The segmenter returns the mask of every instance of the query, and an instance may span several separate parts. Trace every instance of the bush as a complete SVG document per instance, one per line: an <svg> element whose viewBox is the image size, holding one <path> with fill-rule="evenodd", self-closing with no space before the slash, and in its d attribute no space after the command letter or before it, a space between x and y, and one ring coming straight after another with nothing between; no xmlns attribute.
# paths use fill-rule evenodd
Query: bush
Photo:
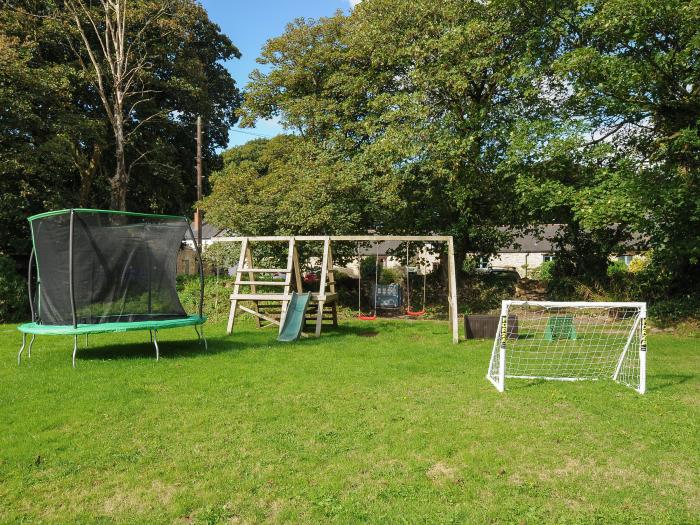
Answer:
<svg viewBox="0 0 700 525"><path fill-rule="evenodd" d="M546 283L552 282L554 278L555 262L554 260L548 260L550 261L545 261L539 266L532 269L530 274L533 279L542 281Z"/></svg>
<svg viewBox="0 0 700 525"><path fill-rule="evenodd" d="M27 294L26 282L19 274L16 270L14 262L11 258L4 256L0 256L0 323L20 321L29 317L29 308Z"/></svg>
<svg viewBox="0 0 700 525"><path fill-rule="evenodd" d="M338 294L338 300L340 305L357 309L357 294L358 280L344 272L336 271L334 274L336 290Z"/></svg>
<svg viewBox="0 0 700 525"><path fill-rule="evenodd" d="M694 294L683 297L676 297L668 300L654 301L650 302L648 309L648 314L658 325L663 326L671 325L683 321L700 321L700 294Z"/></svg>
<svg viewBox="0 0 700 525"><path fill-rule="evenodd" d="M615 280L620 280L625 278L629 273L627 265L622 261L616 261L608 266L607 271L607 275L610 279Z"/></svg>
<svg viewBox="0 0 700 525"><path fill-rule="evenodd" d="M370 280L374 281L375 277L375 272L378 272L378 280L381 280L381 277L383 269L382 266L377 264L376 260L376 256L372 256L363 257L360 263L360 272L362 280Z"/></svg>
<svg viewBox="0 0 700 525"><path fill-rule="evenodd" d="M404 281L405 273L403 269L397 268L386 268L381 271L380 275L379 284L385 285L392 284L400 284Z"/></svg>
<svg viewBox="0 0 700 525"><path fill-rule="evenodd" d="M644 255L635 255L630 262L628 269L629 272L635 274L639 273L643 271L647 268L649 262L649 258Z"/></svg>
<svg viewBox="0 0 700 525"><path fill-rule="evenodd" d="M515 285L517 281L517 276L512 276L508 274L473 274L467 278L463 279L463 284L458 291L458 303L467 307L462 309L467 314L480 313L487 313L499 309L501 305L501 301L505 299L513 299L515 295Z"/></svg>
<svg viewBox="0 0 700 525"><path fill-rule="evenodd" d="M477 261L477 257L467 256L464 260L462 266L462 270L464 274L471 275L475 274L478 267Z"/></svg>
<svg viewBox="0 0 700 525"><path fill-rule="evenodd" d="M205 288L203 312L210 320L215 321L226 319L228 315L230 304L229 297L231 293L231 284L234 280L218 278L214 276L207 276L205 279ZM191 315L197 314L200 294L200 285L199 276L182 275L177 277L178 293L181 302L186 312Z"/></svg>

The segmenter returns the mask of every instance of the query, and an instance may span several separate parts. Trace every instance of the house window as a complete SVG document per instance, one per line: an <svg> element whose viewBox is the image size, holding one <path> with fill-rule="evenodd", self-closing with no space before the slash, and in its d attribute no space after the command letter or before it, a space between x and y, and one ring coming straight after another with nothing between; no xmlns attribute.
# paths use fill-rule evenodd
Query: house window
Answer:
<svg viewBox="0 0 700 525"><path fill-rule="evenodd" d="M625 265L629 266L629 265L632 260L633 256L631 255L618 255L617 258L618 261L624 262Z"/></svg>
<svg viewBox="0 0 700 525"><path fill-rule="evenodd" d="M543 262L555 261L555 255L553 254L544 254L543 257Z"/></svg>
<svg viewBox="0 0 700 525"><path fill-rule="evenodd" d="M489 267L489 257L487 256L481 256L477 258L476 265L478 269L488 269Z"/></svg>

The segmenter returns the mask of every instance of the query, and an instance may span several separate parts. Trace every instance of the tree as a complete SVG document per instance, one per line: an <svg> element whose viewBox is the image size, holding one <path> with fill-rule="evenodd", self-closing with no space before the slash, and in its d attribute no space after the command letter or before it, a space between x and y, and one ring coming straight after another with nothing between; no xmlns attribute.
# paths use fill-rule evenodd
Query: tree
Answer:
<svg viewBox="0 0 700 525"><path fill-rule="evenodd" d="M164 116L166 108L159 108L154 112L137 112L138 106L147 102L156 91L147 85L146 77L153 66L152 62L157 40L163 38L163 33L150 33L150 26L156 26L161 18L173 18L178 6L187 8L187 2L172 0L164 2L142 2L138 4L130 4L125 0L99 0L98 8L93 8L93 3L85 0L65 0L65 6L82 43L81 47L75 46L74 50L84 70L89 70L113 134L115 161L114 175L110 177L111 191L111 208L126 210L127 196L131 167L152 152L144 150L127 165L126 149L139 128L153 119ZM86 54L89 61L83 59Z"/></svg>
<svg viewBox="0 0 700 525"><path fill-rule="evenodd" d="M243 235L303 234L310 235L340 234L354 232L363 219L362 192L351 172L341 163L335 163L301 137L290 135L281 135L271 139L258 139L225 152L223 156L224 168L211 176L212 192L202 202L208 220Z"/></svg>
<svg viewBox="0 0 700 525"><path fill-rule="evenodd" d="M289 25L284 35L267 42L259 62L270 67L269 73L253 72L242 110L242 123L276 116L335 161L346 163L364 189L358 196L366 201L363 226L389 232L422 231L455 235L459 260L467 250L492 252L504 237L495 227L505 223L521 223L523 216L515 205L515 174L497 170L508 154L509 144L515 125L524 119L542 118L552 110L548 99L538 85L540 72L552 61L558 44L545 29L549 19L543 8L527 8L522 2L503 0L488 2L375 0L358 5L350 16L337 15L315 21L298 20Z"/></svg>
<svg viewBox="0 0 700 525"><path fill-rule="evenodd" d="M48 209L64 207L78 192L79 185L66 137L73 132L83 136L91 124L89 119L81 119L72 102L72 87L79 80L75 70L63 61L60 46L53 43L58 36L46 19L29 17L11 9L0 9L0 253L11 256L15 261L27 259L31 244L26 216Z"/></svg>
<svg viewBox="0 0 700 525"><path fill-rule="evenodd" d="M62 4L43 0L14 0L0 11L0 158L0 197L2 204L0 211L0 252L10 254L15 260L26 261L30 245L26 216L50 209L75 206L109 207L112 200L112 180L116 171L116 152L113 129L103 103L95 89L95 73L82 40ZM196 197L193 181L194 165L194 131L197 114L205 121L204 161L205 171L219 168L217 149L226 146L229 128L236 120L235 112L240 102L239 90L221 62L241 55L228 38L210 21L205 10L192 0L169 1L168 10L155 19L149 17L163 5L149 0L135 0L128 5L132 16L125 32L126 39L141 31L141 45L133 47L149 59L138 78L138 92L146 94L124 120L124 164L130 172L125 204L130 210L188 214ZM100 44L87 32L93 46Z"/></svg>
<svg viewBox="0 0 700 525"><path fill-rule="evenodd" d="M593 2L574 2L562 16L562 54L555 64L555 73L571 87L559 105L558 119L531 125L523 134L512 169L520 171L518 185L522 203L536 215L563 217L566 222L589 237L596 232L604 237L598 259L603 259L633 232L638 232L647 245L654 248L655 265L650 268L665 284L648 291L651 297L662 297L670 293L687 293L700 285L700 141L699 133L700 105L700 66L698 55L700 11L695 3L676 0L661 3L650 0L601 0ZM591 253L590 247L582 252Z"/></svg>

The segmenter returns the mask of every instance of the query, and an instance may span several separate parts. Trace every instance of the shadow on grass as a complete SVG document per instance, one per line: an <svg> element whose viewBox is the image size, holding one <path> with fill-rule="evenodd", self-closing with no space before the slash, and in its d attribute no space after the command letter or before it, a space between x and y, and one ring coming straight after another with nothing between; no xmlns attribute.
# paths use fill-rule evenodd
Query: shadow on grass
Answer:
<svg viewBox="0 0 700 525"><path fill-rule="evenodd" d="M542 379L506 379L506 390L517 390L526 389L534 387L540 387L548 383L549 381Z"/></svg>
<svg viewBox="0 0 700 525"><path fill-rule="evenodd" d="M652 386L647 386L647 391L655 391L660 390L685 383L697 376L693 374L663 374L661 375L654 375L649 378L653 380ZM657 385L657 381L662 381Z"/></svg>
<svg viewBox="0 0 700 525"><path fill-rule="evenodd" d="M322 333L320 338L315 338L313 334L313 327L308 324L305 332L311 337L301 339L300 341L321 341L324 339L342 337L354 336L366 338L395 331L397 326L395 322L367 321L362 324L340 324L336 327L328 326L324 325ZM447 327L436 326L431 323L426 323L423 327L428 335L451 335ZM415 330L416 324L421 321L415 321L406 323Z"/></svg>
<svg viewBox="0 0 700 525"><path fill-rule="evenodd" d="M189 340L180 340L176 341L164 339L158 341L161 358L194 358L205 357L220 354L269 347L270 341L243 341L226 336L214 337L207 337L208 346L206 350L204 344L195 337ZM132 342L120 344L109 343L105 344L98 344L89 347L79 346L77 356L78 360L132 359L155 358L155 346L147 339L142 342Z"/></svg>
<svg viewBox="0 0 700 525"><path fill-rule="evenodd" d="M278 347L287 347L290 343L276 342L276 330L264 328L254 332L252 337L241 337L241 333L234 332L233 336L219 335L213 336L207 335L208 348L205 352L204 346L195 336L174 341L162 335L158 341L161 358L196 358L219 354L246 350L267 349ZM144 332L144 340L119 343L110 342L105 344L95 343L86 348L83 339L79 338L78 360L134 359L155 358L155 347L149 340L148 332ZM336 327L324 326L320 339L313 336L313 325L308 325L306 331L309 335L291 343L292 345L309 346L322 345L339 338L360 337L366 338L381 335L383 330L391 331L391 324L378 321L364 325L350 324L342 324ZM430 335L441 333L441 329L430 326ZM72 351L72 340L68 345Z"/></svg>
<svg viewBox="0 0 700 525"><path fill-rule="evenodd" d="M660 390L682 384L695 378L697 375L689 374L664 374L660 375L655 375L650 378L655 383L651 386L647 385L647 392ZM516 379L511 379L506 381L508 390L517 390L526 389L543 385L552 382L544 379L534 379L530 380ZM611 379L604 380L612 384L620 385ZM583 380L580 382L588 382L596 380L587 381Z"/></svg>

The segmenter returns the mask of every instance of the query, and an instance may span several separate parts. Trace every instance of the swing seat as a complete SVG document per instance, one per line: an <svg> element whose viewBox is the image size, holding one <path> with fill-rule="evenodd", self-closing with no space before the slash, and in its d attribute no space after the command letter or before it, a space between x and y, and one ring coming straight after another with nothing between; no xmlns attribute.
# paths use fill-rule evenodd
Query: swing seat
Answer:
<svg viewBox="0 0 700 525"><path fill-rule="evenodd" d="M414 317L419 317L425 315L426 311L427 310L423 309L419 311L412 311L409 307L406 311L406 315Z"/></svg>
<svg viewBox="0 0 700 525"><path fill-rule="evenodd" d="M365 321L373 321L377 319L377 318L376 314L370 315L366 315L360 314L356 317L360 320Z"/></svg>

